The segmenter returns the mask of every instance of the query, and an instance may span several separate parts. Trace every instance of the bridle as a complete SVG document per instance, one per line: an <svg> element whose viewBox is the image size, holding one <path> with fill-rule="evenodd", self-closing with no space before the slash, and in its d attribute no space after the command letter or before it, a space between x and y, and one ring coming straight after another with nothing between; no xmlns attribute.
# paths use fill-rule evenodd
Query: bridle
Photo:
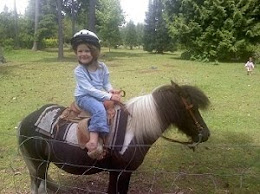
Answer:
<svg viewBox="0 0 260 194"><path fill-rule="evenodd" d="M186 145L190 148L194 150L192 151L195 151L195 147L200 143L201 143L202 137L202 132L203 128L198 121L195 116L193 112L192 111L193 106L194 106L193 104L189 104L186 98L185 99L181 93L180 95L181 99L185 107L185 109L186 109L193 120L193 121L196 126L197 131L199 132L198 137L199 137L199 141L197 142L185 142L181 141L166 137L163 134L161 137L166 140L172 142L178 143Z"/></svg>
<svg viewBox="0 0 260 194"><path fill-rule="evenodd" d="M197 120L193 112L192 113L193 104L191 104L189 105L187 101L184 97L181 96L182 101L185 106L186 109L192 118L194 122L195 126L196 125L198 132L200 132L204 129L203 128Z"/></svg>

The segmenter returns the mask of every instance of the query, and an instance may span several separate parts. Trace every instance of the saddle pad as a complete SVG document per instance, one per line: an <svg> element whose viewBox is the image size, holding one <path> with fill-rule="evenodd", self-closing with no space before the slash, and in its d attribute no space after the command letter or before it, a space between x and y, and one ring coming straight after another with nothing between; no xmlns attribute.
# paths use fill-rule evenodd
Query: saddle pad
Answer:
<svg viewBox="0 0 260 194"><path fill-rule="evenodd" d="M49 106L43 111L34 125L38 128L35 130L47 136L55 137L54 136L56 126L59 121L59 117L61 113L64 109L65 108L58 105L52 105L50 106Z"/></svg>
<svg viewBox="0 0 260 194"><path fill-rule="evenodd" d="M111 126L109 135L106 142L105 146L110 149L118 152L122 149L125 137L126 131L127 122L128 118L128 113L118 107L116 110L116 113Z"/></svg>
<svg viewBox="0 0 260 194"><path fill-rule="evenodd" d="M67 122L60 125L59 121L59 117L64 109L64 108L57 105L53 105L46 108L39 117L35 124L36 128L36 131L47 136L51 137L69 144L75 146L79 147L79 145L77 137L77 133L78 123L71 122ZM110 132L107 138L104 146L114 151L120 152L122 150L125 138L127 122L128 118L128 113L119 107L116 108L116 113L110 128Z"/></svg>
<svg viewBox="0 0 260 194"><path fill-rule="evenodd" d="M67 123L63 125L62 125L57 134L55 139L56 139L65 143L69 144L73 146L79 147L78 139L77 135L78 123Z"/></svg>

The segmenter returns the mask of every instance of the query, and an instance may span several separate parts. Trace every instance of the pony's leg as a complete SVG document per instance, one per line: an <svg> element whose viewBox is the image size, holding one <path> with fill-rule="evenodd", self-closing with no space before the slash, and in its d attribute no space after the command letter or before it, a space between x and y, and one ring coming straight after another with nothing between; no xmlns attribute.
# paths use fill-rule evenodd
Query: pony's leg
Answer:
<svg viewBox="0 0 260 194"><path fill-rule="evenodd" d="M47 193L47 175L49 164L48 162L44 161L33 161L33 165L34 171L30 171L31 183L31 187L34 191L37 190L37 194L43 194Z"/></svg>
<svg viewBox="0 0 260 194"><path fill-rule="evenodd" d="M49 166L49 162L38 160L40 159L36 159L29 155L25 148L24 147L20 147L21 151L23 154L24 160L29 171L31 182L31 193L33 194L37 194L46 193L46 180L48 168Z"/></svg>
<svg viewBox="0 0 260 194"><path fill-rule="evenodd" d="M37 184L37 178L36 174L37 170L35 167L34 163L32 159L26 150L27 149L23 146L21 146L20 149L26 165L29 171L31 183L31 193L34 194L38 194L38 190L39 184Z"/></svg>
<svg viewBox="0 0 260 194"><path fill-rule="evenodd" d="M30 170L31 186L31 192L37 194L44 194L48 193L47 190L50 191L57 192L58 190L62 191L62 190L48 175L49 162L35 162L32 166L34 167L34 171Z"/></svg>
<svg viewBox="0 0 260 194"><path fill-rule="evenodd" d="M24 160L29 171L31 182L31 193L34 194L38 194L38 191L41 184L41 191L43 186L41 183L41 180L38 178L37 173L37 167L32 160L31 160L26 157L24 157Z"/></svg>
<svg viewBox="0 0 260 194"><path fill-rule="evenodd" d="M108 194L120 193L121 194L127 194L130 180L132 172L110 172L109 175L109 181Z"/></svg>

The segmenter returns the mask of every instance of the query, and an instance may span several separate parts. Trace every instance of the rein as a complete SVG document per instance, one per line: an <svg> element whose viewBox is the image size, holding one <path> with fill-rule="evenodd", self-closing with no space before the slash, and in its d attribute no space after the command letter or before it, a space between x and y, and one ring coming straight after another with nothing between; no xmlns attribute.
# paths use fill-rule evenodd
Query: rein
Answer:
<svg viewBox="0 0 260 194"><path fill-rule="evenodd" d="M197 142L187 142L189 141L185 142L181 141L166 137L167 136L161 135L162 138L170 142L177 143L179 143L187 146L194 151L195 151L195 147L201 142L202 138L201 132L199 135L199 141Z"/></svg>
<svg viewBox="0 0 260 194"><path fill-rule="evenodd" d="M193 108L193 104L188 104L187 100L182 96L181 97L182 101L185 106L186 109L192 118L197 128L196 128L199 133L198 135L199 137L199 141L197 142L191 142L187 141L185 142L181 141L166 137L163 135L161 135L162 138L170 142L179 143L185 145L186 145L191 149L194 151L195 151L195 147L200 143L201 143L202 137L201 130L202 132L203 128L197 120L191 109Z"/></svg>

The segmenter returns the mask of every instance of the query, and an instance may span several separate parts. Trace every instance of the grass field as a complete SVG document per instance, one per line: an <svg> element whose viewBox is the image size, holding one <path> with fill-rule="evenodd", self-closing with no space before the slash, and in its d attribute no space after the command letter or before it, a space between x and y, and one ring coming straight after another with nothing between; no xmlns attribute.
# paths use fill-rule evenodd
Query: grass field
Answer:
<svg viewBox="0 0 260 194"><path fill-rule="evenodd" d="M180 84L195 85L202 89L212 101L208 110L201 113L211 131L211 137L194 152L183 146L167 142L160 138L150 151L141 167L134 173L130 185L130 193L215 193L219 194L226 193L260 193L260 77L260 73L258 65L251 76L247 76L243 63L222 63L216 64L179 60L179 53L159 55L151 54L138 50L114 50L110 51L103 49L101 60L108 65L110 71L112 85L116 88L124 89L127 94L125 101L133 97L149 93L156 87L165 84L169 84L171 79ZM28 114L43 105L49 103L56 103L66 106L72 102L74 86L73 70L77 64L73 52L65 51L66 58L61 62L56 61L57 53L53 51L42 51L34 52L27 50L17 50L5 54L8 63L0 65L0 189L0 193L29 193L30 183L27 169L17 150L16 127L19 121ZM52 167L50 171L54 177L58 178L62 184L83 188L90 187L100 193L104 192L107 180L107 173L86 177L70 178L71 176ZM185 138L178 134L173 128L166 133L167 136ZM99 188L98 183L104 186Z"/></svg>

